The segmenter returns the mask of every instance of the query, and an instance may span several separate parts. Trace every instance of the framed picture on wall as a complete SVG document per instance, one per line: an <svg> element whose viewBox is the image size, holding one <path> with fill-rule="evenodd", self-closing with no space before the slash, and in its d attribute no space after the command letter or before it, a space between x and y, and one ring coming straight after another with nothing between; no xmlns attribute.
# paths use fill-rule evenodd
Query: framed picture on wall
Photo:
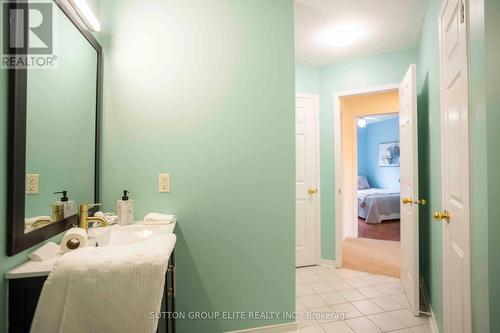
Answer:
<svg viewBox="0 0 500 333"><path fill-rule="evenodd" d="M399 142L395 142L383 143L379 144L379 166L386 167L400 167L400 146Z"/></svg>

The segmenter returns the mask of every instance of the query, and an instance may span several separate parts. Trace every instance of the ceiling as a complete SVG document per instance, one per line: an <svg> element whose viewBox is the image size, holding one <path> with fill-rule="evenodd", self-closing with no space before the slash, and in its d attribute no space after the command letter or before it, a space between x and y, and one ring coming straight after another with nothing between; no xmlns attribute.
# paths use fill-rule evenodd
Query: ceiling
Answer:
<svg viewBox="0 0 500 333"><path fill-rule="evenodd" d="M315 66L327 65L344 59L384 53L416 47L418 43L427 6L429 0L295 0L295 35L296 63L301 64ZM333 46L326 42L328 38L324 33L330 31L354 31L357 38L353 43L345 47Z"/></svg>

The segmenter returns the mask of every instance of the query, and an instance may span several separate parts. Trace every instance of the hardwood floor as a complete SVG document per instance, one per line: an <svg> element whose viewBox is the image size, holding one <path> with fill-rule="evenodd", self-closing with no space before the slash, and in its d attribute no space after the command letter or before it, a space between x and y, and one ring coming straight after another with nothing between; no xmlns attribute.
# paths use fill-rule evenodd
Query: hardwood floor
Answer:
<svg viewBox="0 0 500 333"><path fill-rule="evenodd" d="M381 223L377 224L371 224L365 223L363 219L358 218L358 237L363 238L376 239L381 240L400 241L400 220L385 221Z"/></svg>

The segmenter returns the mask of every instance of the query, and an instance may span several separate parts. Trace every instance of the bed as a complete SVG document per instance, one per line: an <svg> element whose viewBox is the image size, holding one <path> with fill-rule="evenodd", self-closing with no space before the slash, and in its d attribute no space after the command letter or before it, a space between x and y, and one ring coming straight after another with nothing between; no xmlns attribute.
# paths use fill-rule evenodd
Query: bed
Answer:
<svg viewBox="0 0 500 333"><path fill-rule="evenodd" d="M398 190L390 189L371 188L365 177L359 176L358 179L358 216L364 219L365 223L374 224L381 223L382 221L389 220L400 219L400 193Z"/></svg>

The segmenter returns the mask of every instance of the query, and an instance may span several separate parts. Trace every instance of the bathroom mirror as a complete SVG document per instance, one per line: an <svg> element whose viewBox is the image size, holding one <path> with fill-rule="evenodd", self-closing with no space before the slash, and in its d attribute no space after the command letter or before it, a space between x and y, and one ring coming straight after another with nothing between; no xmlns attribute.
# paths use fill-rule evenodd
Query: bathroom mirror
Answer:
<svg viewBox="0 0 500 333"><path fill-rule="evenodd" d="M56 60L52 66L9 69L9 101L10 113L9 126L10 134L8 223L10 224L8 254L12 255L32 246L65 230L72 224L77 224L78 203L99 202L99 148L100 92L102 53L100 45L79 19L76 13L65 2L55 1L51 4L52 42L52 56ZM16 31L23 31L16 21ZM30 15L31 11L26 11L25 15ZM29 22L29 18L19 23Z"/></svg>

